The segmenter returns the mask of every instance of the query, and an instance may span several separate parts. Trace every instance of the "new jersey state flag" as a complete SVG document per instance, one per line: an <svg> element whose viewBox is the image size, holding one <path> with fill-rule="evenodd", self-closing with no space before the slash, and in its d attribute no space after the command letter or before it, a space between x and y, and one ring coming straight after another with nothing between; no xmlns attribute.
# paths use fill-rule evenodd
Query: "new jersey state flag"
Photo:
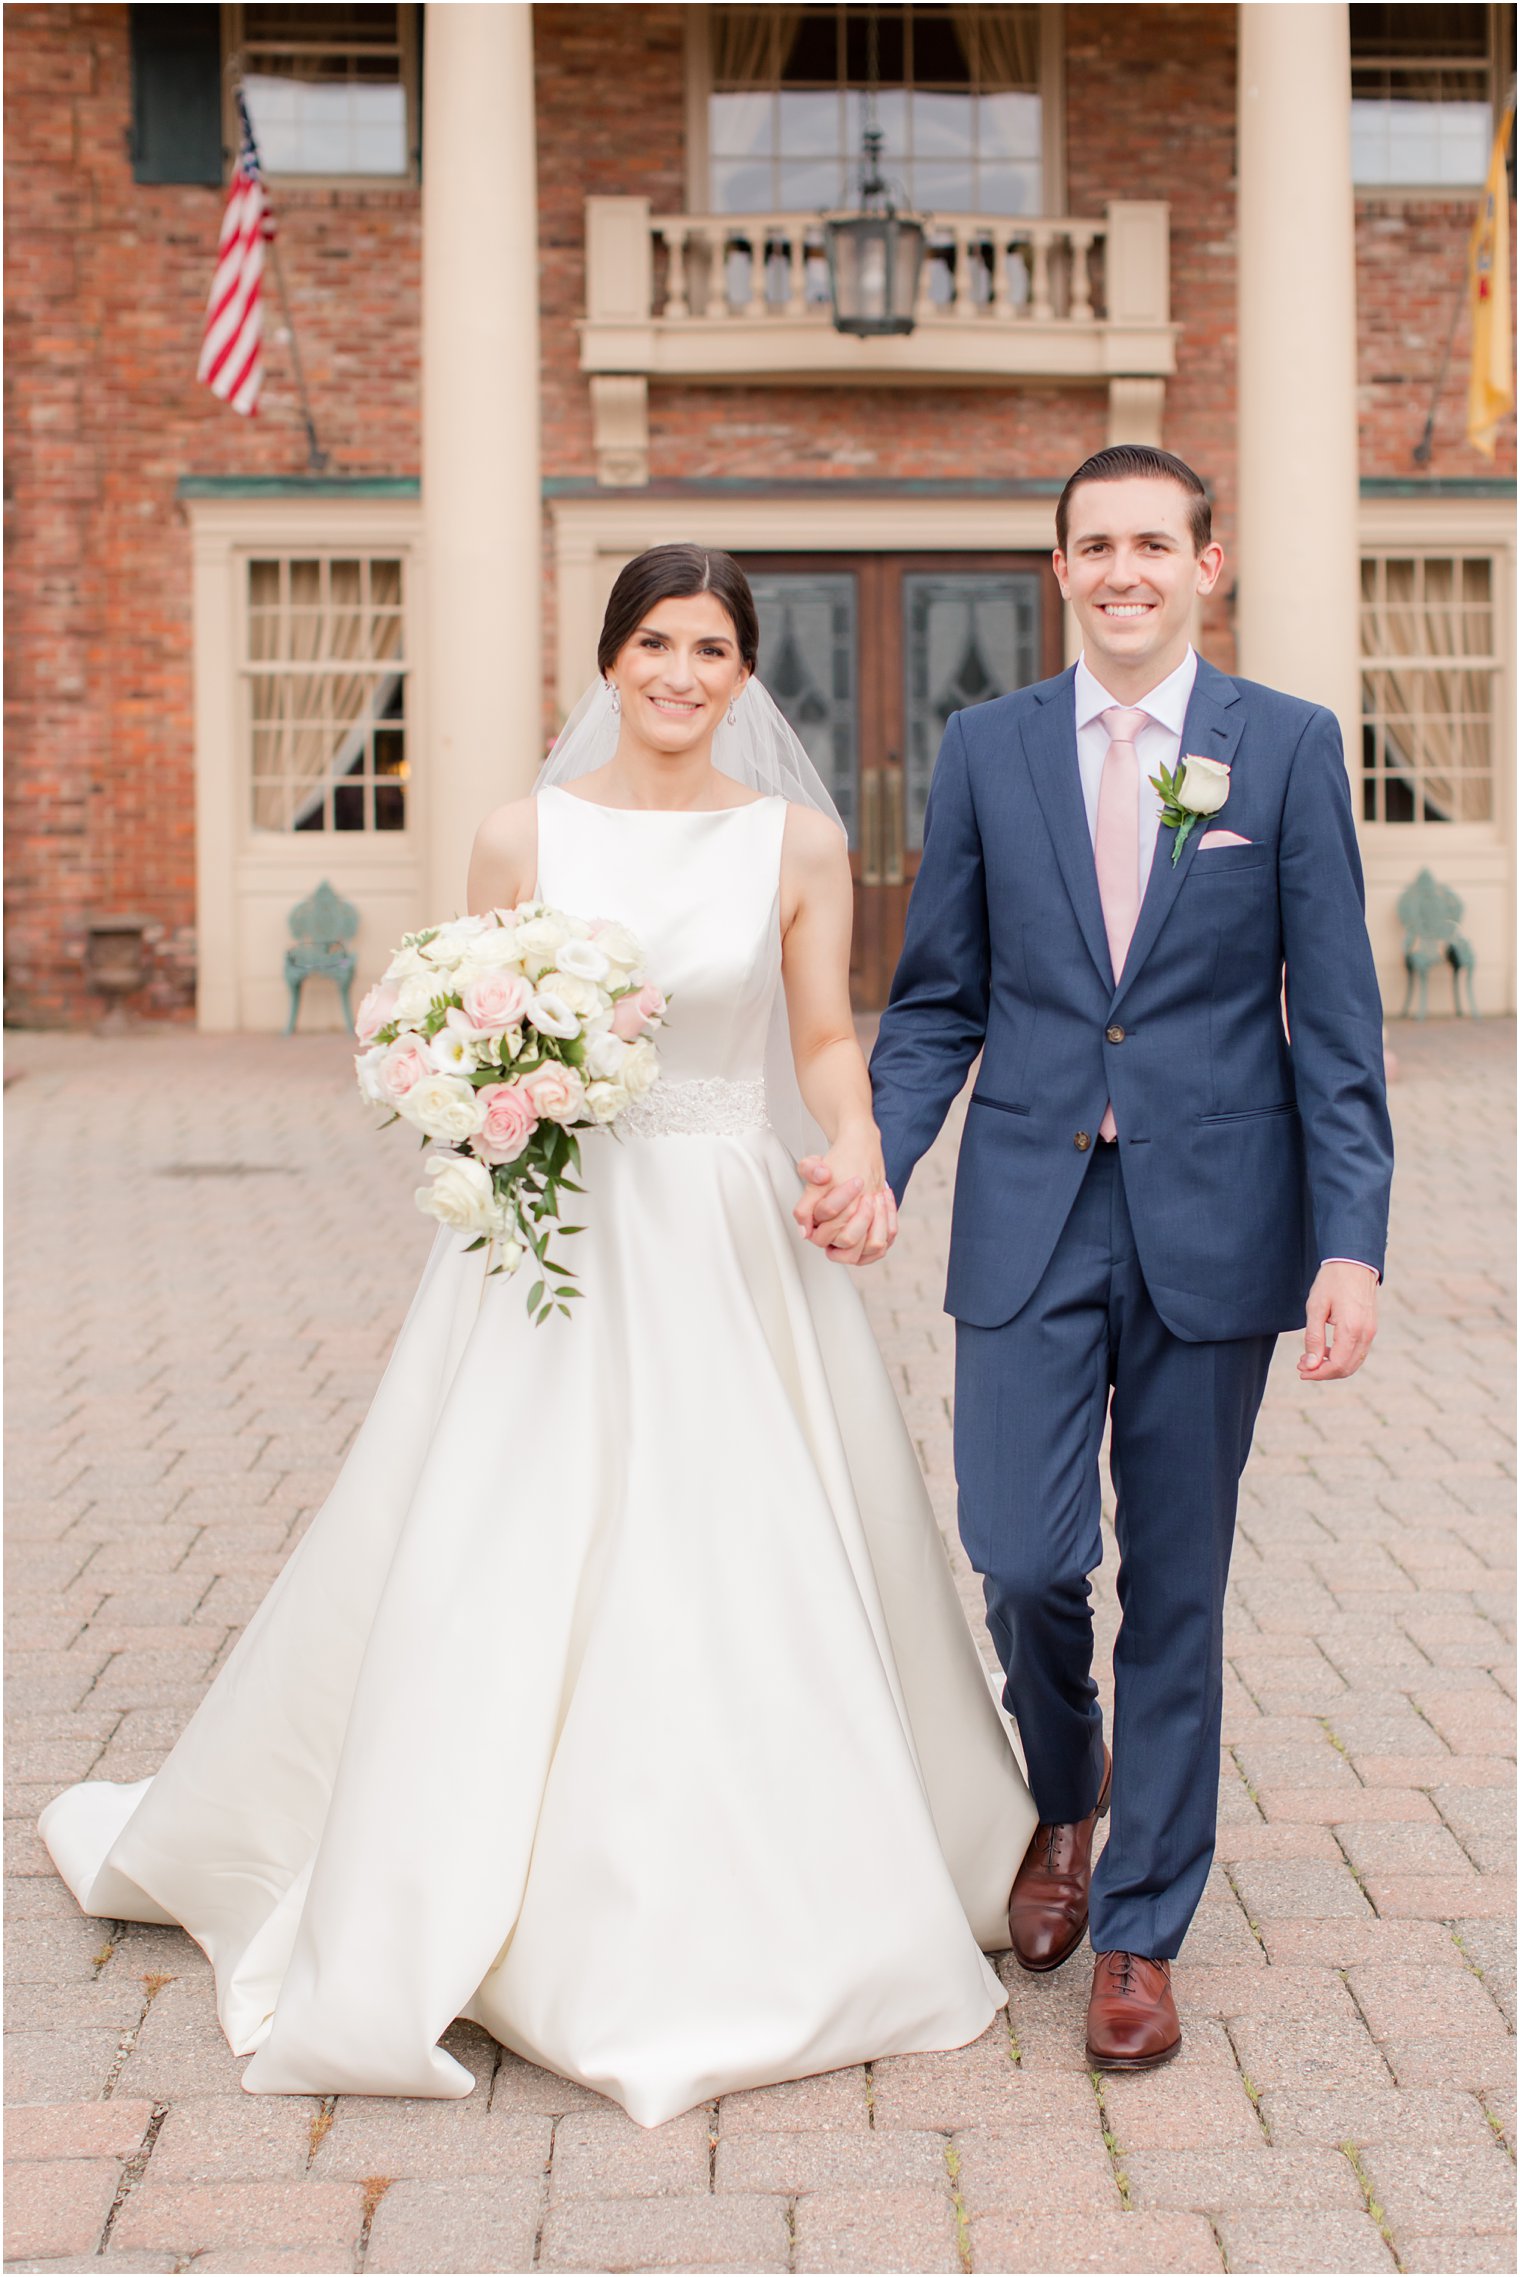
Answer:
<svg viewBox="0 0 1520 2277"><path fill-rule="evenodd" d="M1467 440L1485 456L1494 457L1497 425L1515 406L1509 235L1509 195L1506 164L1507 144L1514 113L1512 107L1505 114L1494 144L1486 186L1469 246L1469 299L1471 326L1471 358L1467 418Z"/></svg>

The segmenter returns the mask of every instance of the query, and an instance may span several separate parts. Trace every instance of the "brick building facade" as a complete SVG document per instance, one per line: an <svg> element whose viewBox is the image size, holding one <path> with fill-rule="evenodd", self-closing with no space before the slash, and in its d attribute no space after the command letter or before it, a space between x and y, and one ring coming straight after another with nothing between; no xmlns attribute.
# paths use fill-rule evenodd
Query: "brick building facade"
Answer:
<svg viewBox="0 0 1520 2277"><path fill-rule="evenodd" d="M218 897L206 850L206 673L232 668L197 616L197 500L210 501L229 560L274 541L256 516L289 500L305 543L357 547L347 516L358 501L417 523L421 561L422 192L413 179L350 186L275 180L282 263L328 469L311 478L277 309L260 416L238 419L195 383L196 356L223 195L216 183L143 182L133 161L133 11L125 6L21 5L6 15L9 870L8 1017L24 1025L84 1025L102 1010L86 969L90 922L124 910L146 919L144 983L130 1007L150 1018L194 1016L199 942ZM731 485L808 517L819 493L888 515L894 501L1020 500L1021 530L1071 465L1112 435L1111 398L1087 378L851 385L800 375L650 379L641 482L607 482L580 326L588 311L587 199L645 199L656 216L701 211L691 173L693 20L711 12L674 6L544 6L532 9L538 182L546 723L589 668L584 626L559 591L568 515L646 500L669 532L700 502L706 531ZM1226 551L1237 552L1237 7L1159 4L1138 11L1075 5L1058 10L1059 80L1053 81L1067 215L1101 217L1114 201L1165 202L1175 368L1165 377L1161 436L1209 481ZM1513 419L1490 462L1464 440L1465 328L1459 332L1427 467L1412 463L1461 278L1476 194L1360 196L1355 212L1361 473L1370 547L1488 556L1501 653L1488 681L1494 777L1487 818L1493 845L1443 856L1442 824L1428 804L1389 861L1429 866L1486 897L1484 1007L1509 1008L1514 871L1510 773ZM1200 646L1226 670L1238 663L1228 573L1200 626ZM252 995L224 997L211 1025L270 1025L281 999L273 966ZM417 886L394 864L360 945L371 953ZM271 910L295 870L273 867L245 956L272 958L280 931ZM310 859L346 890L343 840L323 839ZM412 723L414 768L428 765L426 736ZM1398 943L1378 939L1386 973Z"/></svg>

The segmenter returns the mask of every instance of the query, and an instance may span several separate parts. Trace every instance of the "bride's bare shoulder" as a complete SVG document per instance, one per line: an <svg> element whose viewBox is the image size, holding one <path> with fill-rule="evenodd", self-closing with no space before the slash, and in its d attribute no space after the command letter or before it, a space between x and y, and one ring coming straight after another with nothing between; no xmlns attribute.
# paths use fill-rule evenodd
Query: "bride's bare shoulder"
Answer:
<svg viewBox="0 0 1520 2277"><path fill-rule="evenodd" d="M537 872L537 807L535 797L530 796L505 803L488 814L479 825L470 862L467 902L471 910L508 907L531 895Z"/></svg>

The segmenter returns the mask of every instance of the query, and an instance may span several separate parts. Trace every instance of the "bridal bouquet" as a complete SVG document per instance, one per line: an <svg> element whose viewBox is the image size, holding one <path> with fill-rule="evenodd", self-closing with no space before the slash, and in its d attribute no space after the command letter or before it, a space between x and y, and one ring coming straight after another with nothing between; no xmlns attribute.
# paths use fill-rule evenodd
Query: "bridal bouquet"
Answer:
<svg viewBox="0 0 1520 2277"><path fill-rule="evenodd" d="M570 1174L580 1168L578 1128L610 1126L658 1080L659 1060L652 1038L663 1022L667 1001L644 973L641 945L616 922L584 920L534 901L408 934L358 1011L356 1069L361 1096L415 1128L434 1149L417 1206L441 1223L476 1236L467 1248L488 1250L487 1272L516 1272L530 1251L540 1269L527 1298L529 1313L541 1324L556 1306L568 1316L574 1272L549 1257L549 1239L582 1230L559 1223L560 1195L582 1191Z"/></svg>

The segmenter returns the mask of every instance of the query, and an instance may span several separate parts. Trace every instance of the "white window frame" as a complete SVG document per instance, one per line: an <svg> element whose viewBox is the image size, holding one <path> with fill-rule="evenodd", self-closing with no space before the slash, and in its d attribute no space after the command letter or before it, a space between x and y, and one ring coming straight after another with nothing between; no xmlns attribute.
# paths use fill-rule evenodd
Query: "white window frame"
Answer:
<svg viewBox="0 0 1520 2277"><path fill-rule="evenodd" d="M426 880L428 774L422 509L418 498L222 494L185 500L192 537L192 625L195 735L198 1024L213 1031L282 1027L285 994L280 973L288 911L325 876L362 915L356 946L361 982L372 977L400 933L418 921ZM254 827L243 667L248 560L317 553L391 555L402 558L407 666L408 821L400 832L279 832ZM313 1015L330 1025L334 1008L323 997Z"/></svg>
<svg viewBox="0 0 1520 2277"><path fill-rule="evenodd" d="M713 90L711 5L695 4L685 10L685 78L686 211L702 215L711 210L710 98ZM1044 0L1039 17L1041 35L1040 80L1042 131L1043 217L1059 218L1068 212L1065 150L1064 9L1059 0Z"/></svg>
<svg viewBox="0 0 1520 2277"><path fill-rule="evenodd" d="M1477 994L1484 1013L1511 1012L1515 1009L1516 859L1516 526L1514 498L1457 496L1364 497L1359 513L1359 558L1375 553L1399 557L1485 554L1491 559L1497 669L1494 682L1492 814L1483 822L1363 822L1360 750L1347 755L1367 889L1368 917L1386 1003L1395 1012L1404 994L1396 900L1422 867L1458 892L1467 907L1462 924L1478 949Z"/></svg>
<svg viewBox="0 0 1520 2277"><path fill-rule="evenodd" d="M1490 147L1515 68L1511 8L1491 3L1488 8L1489 141ZM1356 201L1377 202L1449 201L1474 205L1482 188L1481 181L1468 184L1377 183L1356 181L1353 171L1353 193ZM1424 57L1359 56L1352 52L1352 68L1406 67L1424 62L1471 68L1471 61L1432 53Z"/></svg>
<svg viewBox="0 0 1520 2277"><path fill-rule="evenodd" d="M316 189L414 190L420 179L419 155L421 134L418 7L404 0L396 6L401 77L405 95L407 165L401 172L378 174L359 173L279 172L266 166L264 171L270 183ZM240 0L222 0L223 105L223 147L233 165L241 142L232 74L224 67L242 51L245 9Z"/></svg>

